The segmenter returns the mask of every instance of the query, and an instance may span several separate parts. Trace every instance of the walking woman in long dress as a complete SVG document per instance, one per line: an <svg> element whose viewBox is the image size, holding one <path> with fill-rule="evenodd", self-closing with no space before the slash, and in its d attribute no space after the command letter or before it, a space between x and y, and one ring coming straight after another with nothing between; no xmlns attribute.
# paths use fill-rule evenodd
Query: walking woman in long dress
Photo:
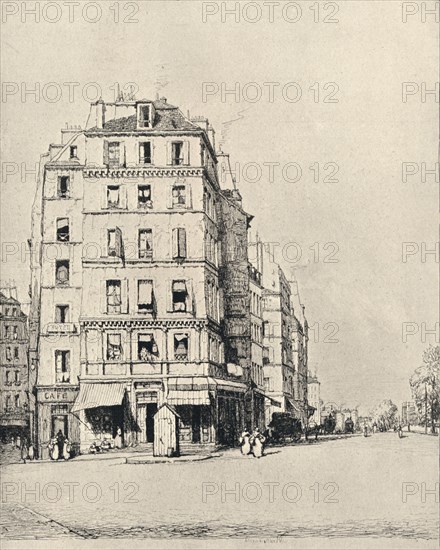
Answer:
<svg viewBox="0 0 440 550"><path fill-rule="evenodd" d="M244 430L241 435L239 441L240 447L241 445L241 453L244 455L248 455L251 453L250 434L248 430Z"/></svg>
<svg viewBox="0 0 440 550"><path fill-rule="evenodd" d="M266 439L260 431L259 428L255 428L250 440L254 457L259 458L264 455L264 444L266 440Z"/></svg>

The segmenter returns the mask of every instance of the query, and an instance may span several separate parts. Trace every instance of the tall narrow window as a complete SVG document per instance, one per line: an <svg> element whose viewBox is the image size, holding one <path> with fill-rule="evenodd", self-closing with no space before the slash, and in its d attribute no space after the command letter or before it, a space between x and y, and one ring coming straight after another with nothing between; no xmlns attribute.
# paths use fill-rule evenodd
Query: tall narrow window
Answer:
<svg viewBox="0 0 440 550"><path fill-rule="evenodd" d="M139 145L139 158L140 164L151 164L151 142L141 142Z"/></svg>
<svg viewBox="0 0 440 550"><path fill-rule="evenodd" d="M152 313L154 310L153 287L153 282L150 280L138 280L138 313Z"/></svg>
<svg viewBox="0 0 440 550"><path fill-rule="evenodd" d="M76 159L77 157L77 146L70 146L70 158L72 158Z"/></svg>
<svg viewBox="0 0 440 550"><path fill-rule="evenodd" d="M172 145L172 165L182 165L184 160L183 157L183 142L179 141L180 142L173 142Z"/></svg>
<svg viewBox="0 0 440 550"><path fill-rule="evenodd" d="M18 360L19 358L19 349L20 348L16 347L14 349L14 359Z"/></svg>
<svg viewBox="0 0 440 550"><path fill-rule="evenodd" d="M175 334L174 339L174 358L177 360L188 360L188 353L189 339L188 334Z"/></svg>
<svg viewBox="0 0 440 550"><path fill-rule="evenodd" d="M109 142L108 145L108 155L109 167L119 167L120 165L120 143L118 142Z"/></svg>
<svg viewBox="0 0 440 550"><path fill-rule="evenodd" d="M69 322L69 306L67 305L56 305L55 308L55 322L58 323L65 323Z"/></svg>
<svg viewBox="0 0 440 550"><path fill-rule="evenodd" d="M70 262L67 260L56 260L56 271L55 276L56 282L56 286L66 286L69 284L70 272Z"/></svg>
<svg viewBox="0 0 440 550"><path fill-rule="evenodd" d="M107 334L107 360L120 360L122 357L121 334Z"/></svg>
<svg viewBox="0 0 440 550"><path fill-rule="evenodd" d="M70 351L60 350L55 350L55 361L56 379L56 383L70 383Z"/></svg>
<svg viewBox="0 0 440 550"><path fill-rule="evenodd" d="M172 188L172 203L173 207L185 207L186 205L186 189L185 185L174 185Z"/></svg>
<svg viewBox="0 0 440 550"><path fill-rule="evenodd" d="M173 312L187 312L187 305L188 293L186 283L187 282L178 280L179 281L173 281L172 288L172 292Z"/></svg>
<svg viewBox="0 0 440 550"><path fill-rule="evenodd" d="M15 382L16 384L20 384L20 373L19 371L15 371Z"/></svg>
<svg viewBox="0 0 440 550"><path fill-rule="evenodd" d="M57 241L62 242L68 242L70 238L69 231L69 219L67 218L57 218L56 223L56 233Z"/></svg>
<svg viewBox="0 0 440 550"><path fill-rule="evenodd" d="M12 371L8 371L10 370L6 371L6 384L10 385L12 382Z"/></svg>
<svg viewBox="0 0 440 550"><path fill-rule="evenodd" d="M9 346L7 346L6 349L6 359L9 361L13 360L12 359L12 348Z"/></svg>
<svg viewBox="0 0 440 550"><path fill-rule="evenodd" d="M116 229L112 229L107 231L107 252L108 256L115 256L117 255L116 250Z"/></svg>
<svg viewBox="0 0 440 550"><path fill-rule="evenodd" d="M153 254L152 239L152 229L143 229L139 231L139 245L138 243L139 251L139 259L151 259Z"/></svg>
<svg viewBox="0 0 440 550"><path fill-rule="evenodd" d="M5 408L6 410L10 410L12 407L12 396L9 394L7 394L5 400Z"/></svg>
<svg viewBox="0 0 440 550"><path fill-rule="evenodd" d="M119 208L120 206L120 187L118 186L107 186L107 207L110 208Z"/></svg>
<svg viewBox="0 0 440 550"><path fill-rule="evenodd" d="M121 313L121 281L117 280L109 280L106 284L107 313Z"/></svg>
<svg viewBox="0 0 440 550"><path fill-rule="evenodd" d="M58 186L57 193L59 198L68 198L70 189L70 177L68 176L59 176L58 179Z"/></svg>
<svg viewBox="0 0 440 550"><path fill-rule="evenodd" d="M138 110L138 124L140 128L147 128L151 126L151 105L139 105Z"/></svg>
<svg viewBox="0 0 440 550"><path fill-rule="evenodd" d="M173 243L173 259L183 259L187 257L187 250L186 229L184 228L174 228L172 233Z"/></svg>
<svg viewBox="0 0 440 550"><path fill-rule="evenodd" d="M151 197L151 185L139 185L138 188L138 208L152 208L153 205Z"/></svg>
<svg viewBox="0 0 440 550"><path fill-rule="evenodd" d="M18 409L20 406L20 397L19 395L15 395L14 404L15 404L15 408Z"/></svg>

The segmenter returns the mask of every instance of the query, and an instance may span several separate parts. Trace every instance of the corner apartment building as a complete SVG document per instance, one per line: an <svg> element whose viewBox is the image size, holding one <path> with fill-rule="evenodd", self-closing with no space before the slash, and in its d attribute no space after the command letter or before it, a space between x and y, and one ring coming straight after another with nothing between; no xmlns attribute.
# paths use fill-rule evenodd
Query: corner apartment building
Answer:
<svg viewBox="0 0 440 550"><path fill-rule="evenodd" d="M32 397L30 393L32 389L29 378L30 374L28 366L28 353L29 341L27 323L27 317L22 311L20 302L13 297L0 292L0 385L1 389L0 410L0 437L3 442L7 441L9 437L24 436L30 436L32 432Z"/></svg>
<svg viewBox="0 0 440 550"><path fill-rule="evenodd" d="M164 98L153 101L121 98L114 103L95 102L91 107L86 129L68 128L62 131L62 144L50 146L49 153L42 156L38 187L33 212L32 260L31 357L38 365L37 393L38 435L41 449L60 428L83 452L93 441L113 436L120 427L125 445L154 441L154 414L163 402L175 406L180 416L180 443L234 444L246 420L245 402L253 388L250 364L250 317L247 233L251 217L243 210L238 190L220 189L217 173L214 132L205 118L189 119ZM244 250L241 256L230 259L227 250Z"/></svg>

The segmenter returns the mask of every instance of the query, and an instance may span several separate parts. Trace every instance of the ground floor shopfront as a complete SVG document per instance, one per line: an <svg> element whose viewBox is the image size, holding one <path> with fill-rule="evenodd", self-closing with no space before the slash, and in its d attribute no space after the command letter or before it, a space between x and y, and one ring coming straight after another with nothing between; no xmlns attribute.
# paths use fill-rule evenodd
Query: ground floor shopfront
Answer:
<svg viewBox="0 0 440 550"><path fill-rule="evenodd" d="M83 380L77 387L61 388L38 388L37 397L39 447L44 458L47 453L47 444L60 430L71 442L74 448L83 453L88 452L92 444L106 440L117 446L134 446L140 444L153 443L155 434L154 416L161 405L167 403L174 407L179 416L179 438L181 445L199 444L235 446L243 429L264 428L264 395L251 391L244 383L207 377L166 377L158 379L126 380Z"/></svg>

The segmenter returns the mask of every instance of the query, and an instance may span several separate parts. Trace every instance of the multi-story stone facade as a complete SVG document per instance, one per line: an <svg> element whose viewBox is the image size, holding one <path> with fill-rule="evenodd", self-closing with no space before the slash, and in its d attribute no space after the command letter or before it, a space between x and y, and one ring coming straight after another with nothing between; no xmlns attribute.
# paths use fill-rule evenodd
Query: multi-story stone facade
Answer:
<svg viewBox="0 0 440 550"><path fill-rule="evenodd" d="M308 396L308 324L305 315L305 307L301 302L299 294L297 281L290 281L291 293L292 325L292 343L294 370L293 385L294 399L303 428L307 427L309 415Z"/></svg>
<svg viewBox="0 0 440 550"><path fill-rule="evenodd" d="M32 388L32 377L28 365L28 353L29 341L27 323L27 317L22 311L20 302L11 296L0 293L0 385L1 389L0 408L0 437L4 442L10 437L22 436L31 437L33 421L32 393L30 396Z"/></svg>
<svg viewBox="0 0 440 550"><path fill-rule="evenodd" d="M251 316L247 246L247 232L251 218L243 209L237 189L220 189L213 130L205 118L189 119L163 98L157 101L120 99L114 103L93 103L85 130L64 129L61 145L51 145L49 153L42 156L39 182L33 212L32 261L31 358L38 363L37 398L39 446L43 449L59 428L84 452L93 441L112 438L120 428L125 445L154 441L154 414L163 402L175 406L180 417L181 443L234 444L247 419L245 403L255 386L251 361Z"/></svg>
<svg viewBox="0 0 440 550"><path fill-rule="evenodd" d="M266 424L270 423L273 412L290 412L297 416L298 412L294 399L294 389L293 385L294 369L292 347L292 332L291 295L290 286L284 273L271 252L260 240L256 238L256 241L250 244L253 264L261 274L262 295L263 299L262 306L264 354L263 360L264 366L264 390L270 401L266 405Z"/></svg>
<svg viewBox="0 0 440 550"><path fill-rule="evenodd" d="M317 425L321 425L321 404L320 387L320 383L316 375L311 375L309 372L308 379L308 404L315 409L312 415L309 420L309 423L313 423ZM339 421L337 417L337 422Z"/></svg>

